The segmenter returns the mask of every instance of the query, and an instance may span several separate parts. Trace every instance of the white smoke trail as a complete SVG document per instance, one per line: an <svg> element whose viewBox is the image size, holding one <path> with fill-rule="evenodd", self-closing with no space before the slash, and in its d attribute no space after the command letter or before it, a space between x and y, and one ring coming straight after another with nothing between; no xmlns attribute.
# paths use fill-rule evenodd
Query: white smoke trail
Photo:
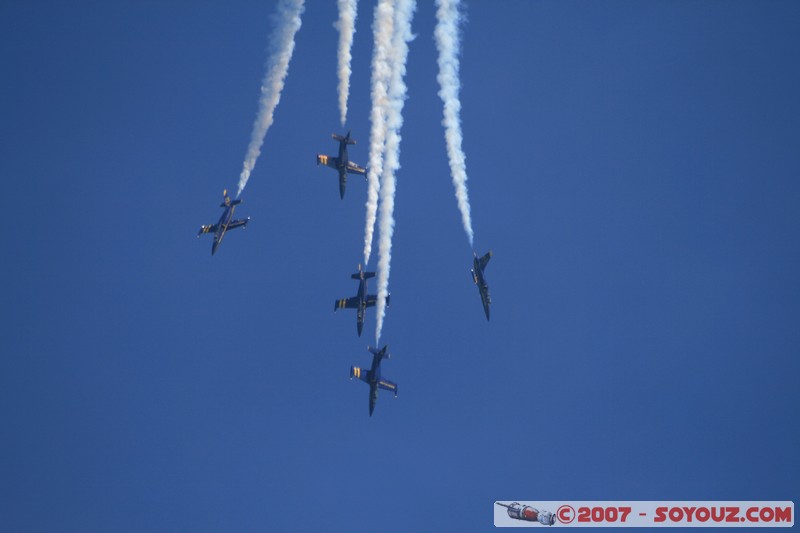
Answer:
<svg viewBox="0 0 800 533"><path fill-rule="evenodd" d="M392 52L389 56L392 68L388 94L389 100L387 110L386 160L381 179L380 198L380 220L379 225L380 233L377 270L376 345L379 345L385 313L391 257L391 248L394 225L393 213L396 184L395 173L400 167L399 160L401 136L400 132L403 122L402 111L406 97L407 89L404 80L408 50L408 42L413 39L411 24L416 6L415 0L400 0L397 5L395 16L395 28L392 40Z"/></svg>
<svg viewBox="0 0 800 533"><path fill-rule="evenodd" d="M445 129L445 139L455 194L462 219L462 223L471 247L473 246L473 233L468 192L466 184L467 178L464 153L462 147L462 137L460 113L461 105L459 97L460 86L459 73L460 62L458 57L460 46L459 23L461 19L459 11L460 0L436 0L437 8L437 24L435 30L435 40L439 55L438 59L439 73L437 77L440 87L439 95L444 105L444 117L442 123Z"/></svg>
<svg viewBox="0 0 800 533"><path fill-rule="evenodd" d="M351 72L351 63L352 57L351 50L354 37L357 14L357 6L358 0L338 0L339 20L333 25L339 32L338 65L339 86L338 84L340 114L342 127L346 124L348 98L349 92Z"/></svg>
<svg viewBox="0 0 800 533"><path fill-rule="evenodd" d="M254 124L239 180L237 198L241 194L246 185L251 173L260 154L264 138L273 121L274 111L279 101L288 71L288 67L295 46L294 38L301 25L301 16L304 10L304 0L280 0L274 17L275 21L275 29L270 41L269 49L270 53L267 63L267 70L261 86L261 94L258 111Z"/></svg>
<svg viewBox="0 0 800 533"><path fill-rule="evenodd" d="M367 169L368 195L367 193L364 254L364 264L368 265L371 254L374 228L376 220L380 185L379 180L383 167L383 157L386 135L386 118L388 102L388 86L391 75L391 67L389 63L389 56L392 46L392 38L394 30L394 0L380 0L375 9L373 24L374 45L371 78L371 93L372 103L371 116L370 148Z"/></svg>

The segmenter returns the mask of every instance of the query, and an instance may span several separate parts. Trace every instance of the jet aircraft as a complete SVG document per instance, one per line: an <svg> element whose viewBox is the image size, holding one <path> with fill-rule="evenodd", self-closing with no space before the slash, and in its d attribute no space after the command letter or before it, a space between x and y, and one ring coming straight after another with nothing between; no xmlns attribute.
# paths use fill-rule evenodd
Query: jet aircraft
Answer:
<svg viewBox="0 0 800 533"><path fill-rule="evenodd" d="M378 396L378 389L385 389L393 392L396 398L398 391L398 385L381 377L380 365L383 358L389 359L388 346L387 344L380 350L368 346L368 350L373 354L373 360L371 369L367 370L352 366L350 372L350 378L355 377L367 383L370 387L369 412L371 417L372 416Z"/></svg>
<svg viewBox="0 0 800 533"><path fill-rule="evenodd" d="M509 516L514 519L532 522L538 522L544 525L553 526L556 520L556 516L551 512L537 509L526 505L522 505L518 502L514 502L510 504L506 504L499 502L494 502L498 505L506 508Z"/></svg>
<svg viewBox="0 0 800 533"><path fill-rule="evenodd" d="M487 319L488 321L490 317L490 311L489 307L491 303L491 297L489 292L489 288L484 275L484 271L488 263L492 256L492 251L490 251L479 259L474 252L473 266L471 272L474 283L478 286L482 302Z"/></svg>
<svg viewBox="0 0 800 533"><path fill-rule="evenodd" d="M336 134L332 134L332 138L340 143L338 157L334 157L326 155L317 154L316 159L317 165L325 165L337 170L339 175L339 185L340 197L343 199L345 192L347 177L347 173L364 175L366 180L366 169L349 160L347 145L353 145L357 142L350 137L350 130L345 137Z"/></svg>
<svg viewBox="0 0 800 533"><path fill-rule="evenodd" d="M350 278L359 280L358 292L354 297L339 299L335 301L334 310L349 308L355 308L357 311L357 327L358 335L361 336L364 322L365 311L369 307L375 306L377 301L377 296L373 294L367 294L368 279L375 276L375 272L364 272L359 264L357 273L352 274ZM389 306L390 296L389 294L385 303Z"/></svg>
<svg viewBox="0 0 800 533"><path fill-rule="evenodd" d="M198 233L198 238L203 234L214 233L214 240L212 245L211 254L213 255L221 242L227 230L241 227L245 227L250 220L250 216L242 220L232 220L235 206L241 203L242 199L231 200L227 194L227 190L223 190L224 201L220 205L224 210L217 224L202 225Z"/></svg>

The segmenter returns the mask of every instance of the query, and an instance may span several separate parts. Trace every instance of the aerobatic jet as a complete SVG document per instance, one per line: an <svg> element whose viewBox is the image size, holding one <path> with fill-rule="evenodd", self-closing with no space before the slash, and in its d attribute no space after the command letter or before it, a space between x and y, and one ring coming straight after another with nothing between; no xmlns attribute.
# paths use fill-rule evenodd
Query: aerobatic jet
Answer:
<svg viewBox="0 0 800 533"><path fill-rule="evenodd" d="M241 203L242 199L231 200L227 194L227 190L223 191L224 201L220 205L224 210L217 224L202 225L198 233L198 239L201 234L214 233L214 240L212 245L211 254L214 254L222 240L227 230L241 227L245 227L250 220L250 216L242 220L233 220L235 206Z"/></svg>
<svg viewBox="0 0 800 533"><path fill-rule="evenodd" d="M491 297L489 292L489 288L484 275L485 268L492 256L492 251L490 251L479 259L474 252L473 266L471 272L474 283L478 286L482 302L487 319L488 321L490 316L490 311L489 307L491 303Z"/></svg>
<svg viewBox="0 0 800 533"><path fill-rule="evenodd" d="M316 159L317 165L321 164L336 169L339 175L339 185L340 197L343 199L345 192L347 177L347 173L354 174L364 175L366 180L366 169L349 160L347 145L353 145L357 142L350 137L350 130L345 137L337 134L332 134L332 138L340 143L338 157L334 157L326 155L317 154Z"/></svg>
<svg viewBox="0 0 800 533"><path fill-rule="evenodd" d="M378 388L382 389L392 391L397 398L398 385L386 379L382 378L380 368L381 362L383 358L389 359L388 345L386 345L380 350L368 346L368 350L373 354L373 360L371 368L368 370L353 366L351 366L350 375L351 380L354 377L366 382L370 386L369 409L370 416L372 416L378 396Z"/></svg>
<svg viewBox="0 0 800 533"><path fill-rule="evenodd" d="M339 309L352 308L357 309L357 327L358 335L361 336L364 322L365 311L369 307L375 306L377 301L377 295L373 295L367 294L368 279L375 276L375 272L364 272L359 264L357 273L352 274L350 278L359 280L358 292L354 297L339 299L335 301L334 311ZM387 295L386 304L388 307L390 299L390 295Z"/></svg>

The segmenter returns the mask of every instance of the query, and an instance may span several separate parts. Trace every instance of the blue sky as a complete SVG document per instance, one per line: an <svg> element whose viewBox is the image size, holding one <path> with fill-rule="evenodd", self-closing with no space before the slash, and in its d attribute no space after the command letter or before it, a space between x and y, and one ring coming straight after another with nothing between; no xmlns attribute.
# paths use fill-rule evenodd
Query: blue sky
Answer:
<svg viewBox="0 0 800 533"><path fill-rule="evenodd" d="M792 2L469 2L463 36L462 121L477 252L495 251L486 272L493 295L492 320L487 323L469 273L472 253L462 229L447 165L436 76L433 5L419 3L409 57L388 314L382 336L392 353L383 374L399 384L399 398L383 393L370 419L366 385L347 379L350 365L368 366L375 323L372 312L359 339L352 313L332 312L333 300L355 293L350 275L361 260L366 185L353 176L341 201L334 172L314 165L315 153L335 153L330 134L341 130L337 106L335 1L308 3L281 102L237 214L253 217L248 229L230 234L212 259L209 239L195 239L198 226L217 221L222 190L235 188L254 119L274 2L173 2L6 2L1 6L0 165L7 196L2 295L0 526L14 531L479 530L491 528L494 500L799 500L800 370L799 125L800 4ZM372 2L359 4L348 127L359 142L349 153L359 163L367 161Z"/></svg>

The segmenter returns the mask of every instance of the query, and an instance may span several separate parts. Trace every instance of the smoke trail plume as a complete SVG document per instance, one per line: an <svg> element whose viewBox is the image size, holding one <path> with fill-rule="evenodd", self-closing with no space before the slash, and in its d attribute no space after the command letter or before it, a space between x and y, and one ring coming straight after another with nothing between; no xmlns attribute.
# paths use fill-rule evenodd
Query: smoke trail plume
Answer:
<svg viewBox="0 0 800 533"><path fill-rule="evenodd" d="M295 46L294 38L301 25L301 16L304 10L304 0L280 0L275 17L275 29L270 41L269 47L270 53L267 63L267 68L265 76L262 82L258 113L255 120L239 180L237 198L241 194L246 185L251 173L260 154L264 138L273 121L274 111L279 101L288 71L288 67Z"/></svg>
<svg viewBox="0 0 800 533"><path fill-rule="evenodd" d="M351 72L351 62L352 58L351 51L355 30L355 24L357 16L357 6L358 0L338 0L339 20L333 25L339 32L338 65L338 69L339 83L338 88L341 125L344 126L346 122L347 112L347 105L349 92Z"/></svg>
<svg viewBox="0 0 800 533"><path fill-rule="evenodd" d="M397 5L395 16L395 27L392 40L392 48L390 56L391 72L389 87L386 123L387 129L385 152L386 158L381 180L380 197L380 232L377 273L376 344L379 344L385 313L391 257L391 248L394 225L393 209L396 184L395 173L400 167L399 160L401 136L400 132L403 122L402 112L406 96L407 88L404 81L408 51L408 42L412 39L411 24L416 6L415 0L400 0Z"/></svg>
<svg viewBox="0 0 800 533"><path fill-rule="evenodd" d="M438 59L439 73L437 77L440 87L439 95L444 105L444 117L442 123L445 129L445 139L455 194L462 219L463 226L471 247L473 244L473 233L468 192L466 184L467 178L464 153L462 147L462 137L460 113L461 105L459 97L460 86L459 73L460 62L458 57L460 46L459 24L460 20L459 8L460 0L436 0L437 8L437 24L435 30L435 40L439 55Z"/></svg>
<svg viewBox="0 0 800 533"><path fill-rule="evenodd" d="M386 135L386 118L388 102L388 86L391 75L389 57L392 47L392 38L394 30L394 0L380 0L375 9L373 24L374 45L371 78L371 91L372 107L370 117L371 121L370 148L367 168L368 194L367 192L364 256L364 264L368 265L371 254L374 228L376 220L380 185L379 180L383 167L383 157Z"/></svg>

